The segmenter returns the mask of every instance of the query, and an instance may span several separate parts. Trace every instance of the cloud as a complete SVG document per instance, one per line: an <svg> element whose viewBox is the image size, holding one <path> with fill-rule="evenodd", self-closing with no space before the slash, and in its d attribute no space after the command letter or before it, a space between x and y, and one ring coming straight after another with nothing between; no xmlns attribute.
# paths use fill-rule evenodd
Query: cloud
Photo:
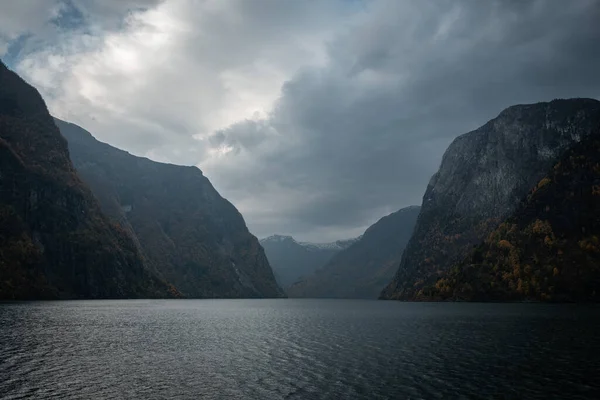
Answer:
<svg viewBox="0 0 600 400"><path fill-rule="evenodd" d="M29 52L43 48L59 39L61 33L76 28L84 28L88 32L93 32L97 34L120 27L126 14L136 10L143 10L156 5L161 0L21 0L17 1L4 1L0 6L0 56L11 59L18 58L20 52ZM12 47L15 54L8 54Z"/></svg>
<svg viewBox="0 0 600 400"><path fill-rule="evenodd" d="M232 162L220 161L208 169L232 198L243 198L254 192L255 203L246 207L249 212L258 208L261 201L268 204L272 192L279 198L282 188L291 187L287 208L276 220L278 225L312 233L317 226L321 235L330 239L346 232L357 233L353 228L366 226L379 216L410 204L419 204L429 178L438 166L442 153L453 138L484 123L509 105L578 96L599 97L600 81L595 72L600 66L600 53L594 50L600 39L600 30L596 24L600 4L589 1L576 1L563 8L552 2L391 2L373 2L364 21L329 44L329 62L326 68L313 68L298 74L286 84L271 116L259 124L293 137L294 146L256 155L255 144L247 150L258 163L248 170L248 162L234 163L244 151L244 143L235 139L242 131L258 139L266 135L256 133L257 122L248 121L244 130L239 125L219 133L242 149L226 155ZM260 214L254 219L258 231L267 231L275 223L272 214ZM258 184L262 176L269 176L270 187ZM306 203L300 193L319 194ZM267 173L266 165L275 170Z"/></svg>
<svg viewBox="0 0 600 400"><path fill-rule="evenodd" d="M0 15L0 56L6 57L12 42L24 35L32 35L41 36L48 33L48 29L47 22L56 17L60 10L59 3L51 0L43 2L32 0L22 0L20 1L6 1L2 3Z"/></svg>
<svg viewBox="0 0 600 400"><path fill-rule="evenodd" d="M329 21L343 17L334 15L338 10L324 2L310 8L302 2L267 1L252 3L241 1L222 2L213 0L203 2L183 1L159 3L156 7L127 13L120 28L105 32L70 31L65 33L52 45L24 57L16 68L46 95L51 110L59 116L82 124L112 144L129 149L138 154L155 154L158 158L183 163L199 163L206 151L203 141L215 131L243 119L267 114L283 82L301 65L324 62L320 40L327 35Z"/></svg>
<svg viewBox="0 0 600 400"><path fill-rule="evenodd" d="M41 90L55 115L82 125L101 139L132 152L159 160L185 164L198 164L220 192L240 209L254 234L288 233L304 240L331 240L357 235L383 215L408 205L418 203L449 142L457 135L477 127L511 104L550 100L557 97L600 97L599 4L596 0L472 1L410 1L382 0L309 2L253 1L178 1L93 9L104 2L71 2L87 23L58 32L58 39L21 56L16 69Z"/></svg>

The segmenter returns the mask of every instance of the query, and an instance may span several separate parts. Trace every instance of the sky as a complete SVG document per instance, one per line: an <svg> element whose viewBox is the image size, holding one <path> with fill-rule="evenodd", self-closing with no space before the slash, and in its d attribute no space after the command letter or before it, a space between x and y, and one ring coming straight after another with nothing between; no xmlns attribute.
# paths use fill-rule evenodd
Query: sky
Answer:
<svg viewBox="0 0 600 400"><path fill-rule="evenodd" d="M304 241L322 242L358 236L376 220L407 205L420 204L429 179L439 166L443 153L454 137L479 127L510 105L573 97L600 97L600 0L169 0L0 0L0 59L40 90L52 115L83 126L101 141L156 161L198 166L221 194L241 211L251 232L260 237L284 233Z"/></svg>

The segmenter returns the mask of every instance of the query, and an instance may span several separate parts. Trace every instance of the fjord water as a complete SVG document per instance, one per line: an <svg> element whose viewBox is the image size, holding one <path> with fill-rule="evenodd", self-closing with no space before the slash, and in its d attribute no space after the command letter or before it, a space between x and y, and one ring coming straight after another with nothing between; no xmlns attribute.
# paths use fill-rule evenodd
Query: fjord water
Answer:
<svg viewBox="0 0 600 400"><path fill-rule="evenodd" d="M600 393L600 384L596 378L600 369L599 308L591 306L526 304L404 303L375 301L278 299L273 300L76 301L0 303L0 399L36 398L89 399L139 398L144 399L311 399L344 398L352 399L519 398L593 399Z"/></svg>

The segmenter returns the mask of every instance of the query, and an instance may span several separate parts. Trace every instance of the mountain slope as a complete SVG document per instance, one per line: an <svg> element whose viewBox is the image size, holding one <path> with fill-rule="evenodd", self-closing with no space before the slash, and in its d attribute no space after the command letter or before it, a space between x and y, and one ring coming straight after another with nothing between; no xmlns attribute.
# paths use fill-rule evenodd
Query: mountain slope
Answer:
<svg viewBox="0 0 600 400"><path fill-rule="evenodd" d="M454 267L432 287L424 288L418 297L430 299L448 299L478 301L531 300L546 301L600 301L600 126L598 134L578 144L568 151L547 175L541 180L514 214L489 235L485 242L476 248L466 260Z"/></svg>
<svg viewBox="0 0 600 400"><path fill-rule="evenodd" d="M294 283L302 277L309 275L319 268L326 264L335 254L351 245L356 240L353 239L328 243L308 243L298 242L290 236L275 235L260 240L279 284L285 288Z"/></svg>
<svg viewBox="0 0 600 400"><path fill-rule="evenodd" d="M444 155L439 171L432 178L423 199L422 209L414 233L404 253L397 273L392 281L381 294L381 298L413 300L420 289L433 283L453 265L463 260L475 244L480 243L501 221L512 213L529 190L540 181L546 172L564 151L593 132L600 122L600 102L590 99L569 99L529 105L512 106L480 128L455 139Z"/></svg>
<svg viewBox="0 0 600 400"><path fill-rule="evenodd" d="M325 297L348 298L377 298L381 290L393 276L400 260L404 249L412 234L419 213L420 207L414 206L402 209L383 218L367 229L361 239L346 249L339 252L324 266L318 270L312 275L288 288L287 292L290 297Z"/></svg>
<svg viewBox="0 0 600 400"><path fill-rule="evenodd" d="M177 294L147 269L130 235L107 220L102 214L91 192L78 178L70 160L66 142L60 134L41 97L37 91L0 63L0 299L86 298L168 297Z"/></svg>
<svg viewBox="0 0 600 400"><path fill-rule="evenodd" d="M184 296L197 298L280 297L284 294L277 284L263 250L255 237L249 233L242 216L233 205L221 197L198 168L159 163L145 158L137 157L98 141L89 133L76 125L56 120L63 135L67 138L73 162L83 180L90 186L105 212L124 229L135 235L138 246L145 255L150 266L166 280L174 285Z"/></svg>

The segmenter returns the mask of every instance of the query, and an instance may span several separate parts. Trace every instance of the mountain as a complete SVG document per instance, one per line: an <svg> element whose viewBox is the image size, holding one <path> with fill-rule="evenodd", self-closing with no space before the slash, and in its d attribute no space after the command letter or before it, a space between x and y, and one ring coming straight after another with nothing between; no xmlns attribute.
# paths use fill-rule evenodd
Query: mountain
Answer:
<svg viewBox="0 0 600 400"><path fill-rule="evenodd" d="M336 253L348 247L358 239L341 240L330 243L320 243L298 242L290 236L275 235L260 240L279 284L285 288L292 284L302 277L309 275L319 268L326 264Z"/></svg>
<svg viewBox="0 0 600 400"><path fill-rule="evenodd" d="M476 130L463 135L454 140L445 153L439 170L432 178L424 195L422 207L414 233L405 250L398 270L392 281L382 292L381 298L410 300L418 297L419 291L435 282L454 265L464 260L474 246L482 242L502 221L513 213L527 194L544 176L564 152L574 144L595 133L600 122L600 102L592 99L568 99L536 104L512 106L501 112L499 116Z"/></svg>
<svg viewBox="0 0 600 400"><path fill-rule="evenodd" d="M157 297L172 297L178 294L148 269L131 236L104 216L90 191L79 179L69 157L67 143L61 135L38 92L0 62L0 299L108 298Z"/></svg>
<svg viewBox="0 0 600 400"><path fill-rule="evenodd" d="M516 212L489 235L484 242L473 251L467 259L454 267L431 287L423 289L419 296L426 299L484 301L600 301L600 125L597 134L577 144L563 156L560 160L534 188Z"/></svg>
<svg viewBox="0 0 600 400"><path fill-rule="evenodd" d="M317 250L332 250L337 252L345 249L351 245L359 240L363 236L361 235L360 237L342 240L338 240L334 242L324 243L302 242L298 242L299 244L308 249Z"/></svg>
<svg viewBox="0 0 600 400"><path fill-rule="evenodd" d="M209 181L198 168L159 163L133 155L96 140L91 134L76 125L56 120L57 125L68 142L71 157L79 175L90 187L107 215L124 230L134 235L138 247L145 257L150 267L187 297L204 298L283 297L283 292L278 286L263 250L258 241L248 230L242 216L234 206L218 194Z"/></svg>
<svg viewBox="0 0 600 400"><path fill-rule="evenodd" d="M362 237L350 246L334 255L329 262L309 276L286 289L289 297L352 298L376 298L384 286L390 281L396 270L404 249L412 234L419 213L420 207L412 206L400 210L383 218L367 229Z"/></svg>

